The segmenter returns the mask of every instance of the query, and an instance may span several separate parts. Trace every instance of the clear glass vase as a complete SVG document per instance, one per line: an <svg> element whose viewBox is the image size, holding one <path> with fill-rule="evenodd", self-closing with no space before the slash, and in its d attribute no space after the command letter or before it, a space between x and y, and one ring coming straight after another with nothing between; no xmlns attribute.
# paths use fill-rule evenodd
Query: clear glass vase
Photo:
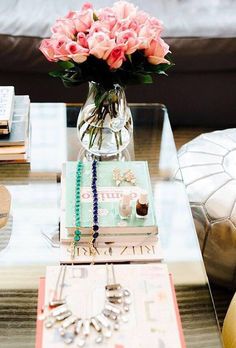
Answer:
<svg viewBox="0 0 236 348"><path fill-rule="evenodd" d="M117 84L113 85L113 87L109 89L105 89L98 84L90 81L88 95L86 101L80 111L77 123L77 132L80 143L89 152L97 156L112 156L117 154L124 150L131 140L133 129L133 125L131 111L127 104L124 88Z"/></svg>

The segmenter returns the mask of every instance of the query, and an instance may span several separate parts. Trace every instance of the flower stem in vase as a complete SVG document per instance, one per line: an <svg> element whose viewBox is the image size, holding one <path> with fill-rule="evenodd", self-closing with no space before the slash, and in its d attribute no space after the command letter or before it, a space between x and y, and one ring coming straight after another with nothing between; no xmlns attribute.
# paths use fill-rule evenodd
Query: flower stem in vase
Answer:
<svg viewBox="0 0 236 348"><path fill-rule="evenodd" d="M98 120L98 121L95 126L92 126L92 131L90 136L90 140L89 147L90 148L93 146L96 139L98 135L100 128L101 126L102 128L102 122L103 124L102 120ZM99 123L100 121L100 125Z"/></svg>
<svg viewBox="0 0 236 348"><path fill-rule="evenodd" d="M118 136L116 132L114 132L116 143L117 149L118 151L120 146L119 145L119 141Z"/></svg>
<svg viewBox="0 0 236 348"><path fill-rule="evenodd" d="M121 147L122 145L122 134L120 130L119 132L119 141Z"/></svg>
<svg viewBox="0 0 236 348"><path fill-rule="evenodd" d="M132 116L129 108L128 108L123 87L116 85L106 90L105 88L95 83L91 83L87 100L82 108L81 108L78 121L78 133L81 144L90 152L96 155L108 156L117 154L123 150L128 144L130 140L130 136L132 133Z"/></svg>
<svg viewBox="0 0 236 348"><path fill-rule="evenodd" d="M99 131L100 133L100 137L99 138L98 145L99 151L101 149L102 145L103 136L102 132L102 128L101 127Z"/></svg>

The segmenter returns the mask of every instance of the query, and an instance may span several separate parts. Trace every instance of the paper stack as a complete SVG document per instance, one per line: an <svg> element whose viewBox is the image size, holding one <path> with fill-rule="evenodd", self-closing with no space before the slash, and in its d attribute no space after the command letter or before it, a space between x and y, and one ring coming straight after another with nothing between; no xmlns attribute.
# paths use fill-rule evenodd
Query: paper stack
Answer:
<svg viewBox="0 0 236 348"><path fill-rule="evenodd" d="M168 348L186 348L173 284L166 265L162 264L150 264L146 265L115 265L114 270L117 281L123 286L131 292L129 312L125 313L126 321L120 313L120 326L118 331L113 330L109 338L104 337L104 340L98 346L102 348L145 348L149 347ZM68 266L66 271L63 292L63 296L71 311L71 315L83 319L93 315L96 316L103 308L105 295L104 286L107 280L105 265L95 265L93 266ZM46 328L42 321L38 320L37 324L36 341L36 348L64 348L66 345L59 333L59 327L63 325L63 321L58 320L56 327ZM47 267L46 280L42 282L39 291L39 295L38 318L42 313L42 309L46 309L46 315L49 300L56 283L60 267ZM96 332L90 324L90 333L87 337L85 347L90 348L94 348L97 344L95 343ZM73 347L82 347L82 345L77 345L83 333L83 327L81 333L73 335L74 339L70 346ZM73 332L73 323L66 331Z"/></svg>

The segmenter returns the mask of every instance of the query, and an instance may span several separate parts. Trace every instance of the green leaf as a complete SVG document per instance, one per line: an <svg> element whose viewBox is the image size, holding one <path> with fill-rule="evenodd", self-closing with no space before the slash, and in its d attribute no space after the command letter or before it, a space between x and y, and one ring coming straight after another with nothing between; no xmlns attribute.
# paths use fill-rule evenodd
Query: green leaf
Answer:
<svg viewBox="0 0 236 348"><path fill-rule="evenodd" d="M73 62L69 61L59 61L58 64L60 67L60 68L65 69L70 69L74 67L75 65Z"/></svg>
<svg viewBox="0 0 236 348"><path fill-rule="evenodd" d="M170 64L163 63L156 65L149 63L146 58L143 51L137 51L130 55L126 55L126 59L119 69L111 70L105 61L97 58L92 55L88 56L87 60L82 63L78 63L71 61L62 61L58 62L59 71L52 71L49 75L61 79L66 87L76 86L89 81L93 81L99 84L101 90L96 95L95 103L98 107L103 102L106 97L106 93L105 92L109 90L117 83L123 86L126 86L130 84L151 83L153 82L152 78L158 74L166 75L166 71L174 65L168 54L165 58L169 60ZM95 21L97 17L95 13L95 17Z"/></svg>
<svg viewBox="0 0 236 348"><path fill-rule="evenodd" d="M137 81L140 83L146 83L144 84L152 83L153 81L152 76L149 74L135 74L137 77Z"/></svg>
<svg viewBox="0 0 236 348"><path fill-rule="evenodd" d="M96 21L98 20L98 17L94 11L93 13L93 20Z"/></svg>
<svg viewBox="0 0 236 348"><path fill-rule="evenodd" d="M132 62L132 58L131 54L128 54L127 57L130 62L131 64Z"/></svg>
<svg viewBox="0 0 236 348"><path fill-rule="evenodd" d="M49 75L53 77L61 77L62 73L63 72L57 71L53 71L49 72Z"/></svg>
<svg viewBox="0 0 236 348"><path fill-rule="evenodd" d="M143 78L143 82L147 84L148 83L153 83L153 80L151 75L147 74L148 75L144 75Z"/></svg>

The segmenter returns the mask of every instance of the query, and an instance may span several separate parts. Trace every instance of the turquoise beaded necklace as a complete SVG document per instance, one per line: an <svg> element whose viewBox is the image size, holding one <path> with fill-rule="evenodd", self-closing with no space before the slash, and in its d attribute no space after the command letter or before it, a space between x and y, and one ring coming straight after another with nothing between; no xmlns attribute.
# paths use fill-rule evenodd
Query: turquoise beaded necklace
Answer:
<svg viewBox="0 0 236 348"><path fill-rule="evenodd" d="M73 243L71 253L72 258L74 258L78 245L79 242L81 238L81 232L79 228L81 223L80 216L80 200L81 182L83 166L83 163L80 161L78 161L76 171L75 193L75 205L74 209L75 221L76 230L75 228Z"/></svg>

